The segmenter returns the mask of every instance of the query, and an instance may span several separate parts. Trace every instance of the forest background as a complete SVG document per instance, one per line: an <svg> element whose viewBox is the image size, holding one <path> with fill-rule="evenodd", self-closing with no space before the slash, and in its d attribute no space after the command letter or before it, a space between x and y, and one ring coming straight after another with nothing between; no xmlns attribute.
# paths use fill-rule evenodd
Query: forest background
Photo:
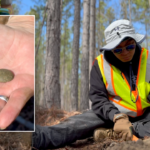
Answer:
<svg viewBox="0 0 150 150"><path fill-rule="evenodd" d="M41 1L37 0L13 0L13 7L15 15L35 15L36 22L35 23L35 93L35 97L36 105L38 105L49 108L53 105L68 111L82 111L90 108L91 105L88 98L90 72L94 58L100 54L99 48L105 45L104 36L104 29L113 21L120 19L126 19L131 20L136 32L146 35L146 40L142 44L143 47L150 49L150 0L80 0L46 0ZM53 13L54 11L60 21L60 28L56 25L59 32L54 38L61 38L57 42L56 47L50 44L53 37L50 34L52 29L56 28L51 26L53 23ZM57 70L53 71L51 69L55 63ZM52 6L57 6L57 10L52 8ZM57 58L49 58L52 56L56 56ZM77 12L74 7L78 8ZM53 59L53 64L50 63ZM74 23L75 17L76 15L76 20ZM77 35L78 31L80 35ZM54 51L57 54L53 54ZM77 73L74 71L77 70Z"/></svg>

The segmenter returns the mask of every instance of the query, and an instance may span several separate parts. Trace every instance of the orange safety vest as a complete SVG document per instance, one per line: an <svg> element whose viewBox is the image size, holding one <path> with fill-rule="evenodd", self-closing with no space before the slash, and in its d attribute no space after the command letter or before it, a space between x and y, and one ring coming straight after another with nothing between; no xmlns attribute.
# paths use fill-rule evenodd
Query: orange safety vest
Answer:
<svg viewBox="0 0 150 150"><path fill-rule="evenodd" d="M124 113L132 117L141 116L144 112L147 107L150 107L150 103L147 100L148 95L150 92L150 55L149 51L143 48L142 47L139 64L137 77L136 84L138 88L138 90L132 91L132 93L130 96L131 88L125 76L119 69L114 66L110 64L104 59L103 54L100 55L96 58L98 61L99 68L103 78L103 81L105 85L108 92L108 97L110 101L111 102L118 108L120 112ZM136 101L137 95L139 94L138 98L136 103L135 103L131 101L131 96L133 100Z"/></svg>

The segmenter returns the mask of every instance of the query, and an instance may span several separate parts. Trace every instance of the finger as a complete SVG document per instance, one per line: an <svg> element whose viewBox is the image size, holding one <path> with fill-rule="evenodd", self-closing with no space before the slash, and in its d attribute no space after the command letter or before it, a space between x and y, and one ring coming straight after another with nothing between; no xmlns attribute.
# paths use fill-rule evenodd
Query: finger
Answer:
<svg viewBox="0 0 150 150"><path fill-rule="evenodd" d="M126 141L128 132L125 132L124 134L123 132L122 139Z"/></svg>
<svg viewBox="0 0 150 150"><path fill-rule="evenodd" d="M115 132L113 132L114 139L115 137L117 139L118 138L118 134Z"/></svg>
<svg viewBox="0 0 150 150"><path fill-rule="evenodd" d="M119 136L117 137L122 138L123 132L119 133Z"/></svg>
<svg viewBox="0 0 150 150"><path fill-rule="evenodd" d="M3 109L6 104L6 102L5 101L0 99L0 111Z"/></svg>
<svg viewBox="0 0 150 150"><path fill-rule="evenodd" d="M15 29L19 29L23 31L27 31L31 33L34 33L34 16L12 16L7 23L7 26L11 27Z"/></svg>
<svg viewBox="0 0 150 150"><path fill-rule="evenodd" d="M129 140L127 141L132 140L132 133L129 131L127 135L127 140Z"/></svg>
<svg viewBox="0 0 150 150"><path fill-rule="evenodd" d="M4 129L10 125L15 119L18 115L23 107L26 103L33 95L33 90L29 89L31 88L26 87L25 88L21 88L14 91L10 96L10 98L8 102L5 106L0 113L0 129Z"/></svg>

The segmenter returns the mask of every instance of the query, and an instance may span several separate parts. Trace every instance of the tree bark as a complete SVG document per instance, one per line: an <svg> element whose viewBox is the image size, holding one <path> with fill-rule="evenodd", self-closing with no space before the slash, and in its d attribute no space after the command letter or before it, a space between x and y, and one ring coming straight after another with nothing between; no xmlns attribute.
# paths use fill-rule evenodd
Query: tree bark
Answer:
<svg viewBox="0 0 150 150"><path fill-rule="evenodd" d="M89 76L90 78L91 67L92 69L92 64L94 60L95 48L95 3L96 1L95 0L91 0L90 7L90 43L89 58L89 63L90 61L89 66ZM89 108L91 108L91 101L89 101Z"/></svg>
<svg viewBox="0 0 150 150"><path fill-rule="evenodd" d="M129 11L130 21L131 23L131 0L129 0Z"/></svg>
<svg viewBox="0 0 150 150"><path fill-rule="evenodd" d="M66 68L66 44L67 46L66 37L67 35L66 34L67 30L66 32L66 25L64 28L64 40L65 38L63 47L62 52L63 50L62 62L62 74L61 89L61 108L65 109L65 103L66 103L64 98L65 94L65 86L66 74L66 70L65 72ZM65 25L67 21L67 14L66 17L64 24Z"/></svg>
<svg viewBox="0 0 150 150"><path fill-rule="evenodd" d="M90 72L92 67L92 63L94 59L95 44L95 0L91 0L90 7L90 44L89 59L89 63L90 61L89 66L89 74Z"/></svg>
<svg viewBox="0 0 150 150"><path fill-rule="evenodd" d="M90 7L89 6L90 0L84 0L83 3L83 29L82 46L82 51L81 68L81 86L80 103L80 109L81 111L85 110L89 108L89 99L88 95L89 89L89 11Z"/></svg>
<svg viewBox="0 0 150 150"><path fill-rule="evenodd" d="M123 19L128 19L127 5L127 1L121 0L121 10L122 14L121 17L125 18Z"/></svg>
<svg viewBox="0 0 150 150"><path fill-rule="evenodd" d="M71 110L74 111L78 110L78 67L79 51L79 45L80 29L80 0L74 0L75 9L74 13L75 11L74 18L74 31L73 46L73 50L72 67L71 84Z"/></svg>
<svg viewBox="0 0 150 150"><path fill-rule="evenodd" d="M47 46L46 50L47 50L46 56L46 60L45 83L45 88L44 90L46 102L46 106L49 108L53 105L54 105L59 108L60 108L60 87L59 78L60 60L60 0L48 0L48 4L47 23Z"/></svg>

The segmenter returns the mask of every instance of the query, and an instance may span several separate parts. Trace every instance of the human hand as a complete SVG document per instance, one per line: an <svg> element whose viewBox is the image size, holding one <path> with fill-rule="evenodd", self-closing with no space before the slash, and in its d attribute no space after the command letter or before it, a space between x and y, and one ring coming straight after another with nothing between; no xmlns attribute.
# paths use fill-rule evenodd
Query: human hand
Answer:
<svg viewBox="0 0 150 150"><path fill-rule="evenodd" d="M14 75L15 75L13 80L9 82L5 83L0 83L0 95L3 95L9 97L9 99L7 103L3 102L5 101L0 100L0 129L4 129L10 125L15 119L19 114L21 110L26 103L34 94L34 17L32 16L12 16L6 25L0 25L0 69L7 69L13 71Z"/></svg>
<svg viewBox="0 0 150 150"><path fill-rule="evenodd" d="M127 115L122 113L121 114L117 114L115 115L113 120L115 124L114 125L114 129L113 129L116 134L118 134L118 137L121 138L126 141L131 140L132 140L133 135L132 132L131 128L132 126L131 122L129 120Z"/></svg>

